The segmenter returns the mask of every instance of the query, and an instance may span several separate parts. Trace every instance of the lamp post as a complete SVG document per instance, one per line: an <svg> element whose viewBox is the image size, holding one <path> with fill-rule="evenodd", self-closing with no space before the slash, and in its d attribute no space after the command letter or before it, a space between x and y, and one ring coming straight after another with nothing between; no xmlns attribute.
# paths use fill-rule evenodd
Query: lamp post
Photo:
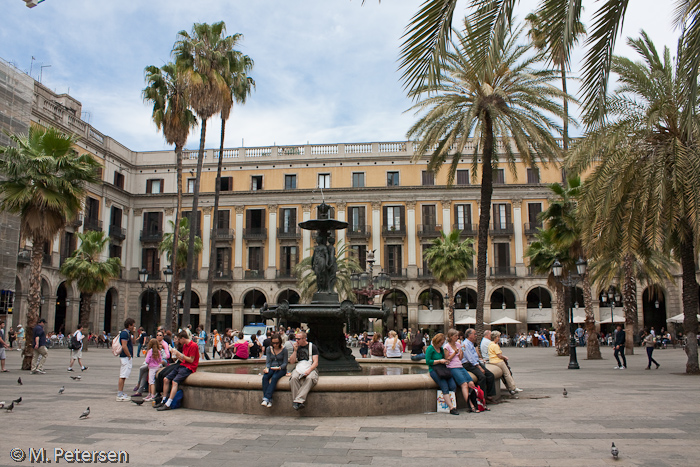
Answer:
<svg viewBox="0 0 700 467"><path fill-rule="evenodd" d="M569 271L566 277L562 276L563 272L563 267L557 258L552 266L552 271L555 277L563 286L572 288L574 294L571 300L575 299L575 285L582 280L587 270L587 261L580 257L576 264L577 275ZM579 369L576 353L576 341L574 335L573 323L574 319L574 307L571 305L569 322L570 334L569 346L570 354L570 359L568 369Z"/></svg>
<svg viewBox="0 0 700 467"><path fill-rule="evenodd" d="M614 320L614 309L616 305L621 299L621 295L616 291L615 287L611 285L606 292L603 293L603 299L604 303L607 294L607 300L611 309L611 324L614 330L615 329Z"/></svg>
<svg viewBox="0 0 700 467"><path fill-rule="evenodd" d="M163 272L165 285L155 286L148 285L149 271L144 268L139 271L139 281L142 289L153 292L153 306L151 307L147 302L145 309L148 314L152 308L153 311L153 324L156 329L157 327L158 318L157 315L157 304L156 295L166 288L170 289L173 272L172 268L169 265Z"/></svg>
<svg viewBox="0 0 700 467"><path fill-rule="evenodd" d="M391 288L391 279L389 275L382 271L376 276L373 276L374 252L370 250L367 254L367 268L365 272L359 273L355 273L351 275L351 286L355 294L367 297L370 304L372 304L375 296L380 295Z"/></svg>

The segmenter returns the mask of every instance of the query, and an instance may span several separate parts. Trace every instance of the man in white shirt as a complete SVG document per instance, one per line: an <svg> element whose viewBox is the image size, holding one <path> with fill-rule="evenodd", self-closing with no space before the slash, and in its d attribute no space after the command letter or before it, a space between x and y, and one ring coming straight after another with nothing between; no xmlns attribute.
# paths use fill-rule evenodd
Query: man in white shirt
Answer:
<svg viewBox="0 0 700 467"><path fill-rule="evenodd" d="M81 372L86 370L89 368L82 364L82 352L84 335L82 333L83 324L79 324L76 331L72 334L70 342L71 344L71 358L70 363L68 367L69 372L73 371L73 363L77 360L81 367ZM79 347L77 349L72 345L74 342L79 343Z"/></svg>
<svg viewBox="0 0 700 467"><path fill-rule="evenodd" d="M492 341L490 340L491 336L491 330L485 330L482 340L480 344L480 348L481 356L484 362L487 363L489 362L488 348Z"/></svg>

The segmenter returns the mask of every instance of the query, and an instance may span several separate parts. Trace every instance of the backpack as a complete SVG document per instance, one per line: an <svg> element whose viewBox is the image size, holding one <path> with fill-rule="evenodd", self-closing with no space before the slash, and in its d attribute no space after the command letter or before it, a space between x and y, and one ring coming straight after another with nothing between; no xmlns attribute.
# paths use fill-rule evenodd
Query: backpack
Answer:
<svg viewBox="0 0 700 467"><path fill-rule="evenodd" d="M182 389L178 389L171 403L170 409L176 409L181 407L184 394L183 393Z"/></svg>
<svg viewBox="0 0 700 467"><path fill-rule="evenodd" d="M77 336L77 332L72 335L70 342L69 348L72 350L77 350L81 349L82 345L80 341L78 340Z"/></svg>
<svg viewBox="0 0 700 467"><path fill-rule="evenodd" d="M482 412L486 410L486 403L484 393L482 389L478 386L477 385L473 391L475 393L477 402L476 405L478 412Z"/></svg>
<svg viewBox="0 0 700 467"><path fill-rule="evenodd" d="M119 334L113 339L111 347L113 355L115 356L119 356L122 352L122 346L120 342L120 334Z"/></svg>

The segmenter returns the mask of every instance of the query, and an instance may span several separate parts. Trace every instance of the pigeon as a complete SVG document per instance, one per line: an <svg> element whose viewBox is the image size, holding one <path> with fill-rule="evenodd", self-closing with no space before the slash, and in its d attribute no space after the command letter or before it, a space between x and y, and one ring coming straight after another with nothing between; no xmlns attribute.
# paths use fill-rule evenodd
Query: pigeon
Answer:
<svg viewBox="0 0 700 467"><path fill-rule="evenodd" d="M19 405L22 401L22 397L20 397L12 402L14 402L14 403Z"/></svg>
<svg viewBox="0 0 700 467"><path fill-rule="evenodd" d="M90 413L90 409L88 406L87 409L80 415L79 419L84 419L88 418L88 417Z"/></svg>
<svg viewBox="0 0 700 467"><path fill-rule="evenodd" d="M139 406L141 406L144 402L144 400L143 399L139 400L133 399L132 397L131 402L132 402Z"/></svg>
<svg viewBox="0 0 700 467"><path fill-rule="evenodd" d="M71 379L76 380L81 380L82 377L79 375L77 376L70 376Z"/></svg>
<svg viewBox="0 0 700 467"><path fill-rule="evenodd" d="M59 389L58 394L63 394L64 390L65 392L65 387L63 386Z"/></svg>
<svg viewBox="0 0 700 467"><path fill-rule="evenodd" d="M7 407L5 407L5 410L8 412L12 412L12 411L14 407L14 402L13 402Z"/></svg>
<svg viewBox="0 0 700 467"><path fill-rule="evenodd" d="M4 408L5 402L6 401L0 401L0 409Z"/></svg>
<svg viewBox="0 0 700 467"><path fill-rule="evenodd" d="M568 394L567 390L565 389L567 388L564 388L563 393L563 397L565 397L566 398Z"/></svg>
<svg viewBox="0 0 700 467"><path fill-rule="evenodd" d="M23 385L23 383L21 377L19 377L17 381L17 382L19 385Z"/></svg>
<svg viewBox="0 0 700 467"><path fill-rule="evenodd" d="M611 449L611 453L614 459L618 459L619 451L614 442L613 441Z"/></svg>

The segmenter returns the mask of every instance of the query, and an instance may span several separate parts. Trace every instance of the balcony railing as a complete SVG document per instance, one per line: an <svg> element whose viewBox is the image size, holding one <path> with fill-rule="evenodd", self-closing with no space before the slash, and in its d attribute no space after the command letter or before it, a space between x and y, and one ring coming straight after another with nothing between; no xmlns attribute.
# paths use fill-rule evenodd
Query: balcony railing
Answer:
<svg viewBox="0 0 700 467"><path fill-rule="evenodd" d="M386 238L393 237L398 237L402 238L406 236L406 226L404 224L396 226L382 226L382 236Z"/></svg>
<svg viewBox="0 0 700 467"><path fill-rule="evenodd" d="M277 237L280 239L297 239L301 238L301 229L298 227L291 227L284 228L286 227L279 227L277 230Z"/></svg>
<svg viewBox="0 0 700 467"><path fill-rule="evenodd" d="M80 213L74 218L68 222L68 225L73 227L77 229L78 228L83 224L83 215L84 214Z"/></svg>
<svg viewBox="0 0 700 467"><path fill-rule="evenodd" d="M530 266L528 266L528 276L539 277L545 277L549 274L547 273L545 273L537 272L534 267Z"/></svg>
<svg viewBox="0 0 700 467"><path fill-rule="evenodd" d="M103 222L99 220L91 218L85 218L84 221L84 231L102 231Z"/></svg>
<svg viewBox="0 0 700 467"><path fill-rule="evenodd" d="M469 237L478 236L478 224L453 224L452 229L461 231L460 236L461 238Z"/></svg>
<svg viewBox="0 0 700 467"><path fill-rule="evenodd" d="M214 280L232 280L233 276L232 271L228 270L215 270L214 275Z"/></svg>
<svg viewBox="0 0 700 467"><path fill-rule="evenodd" d="M419 268L418 271L418 278L433 278L434 276L432 272L429 268Z"/></svg>
<svg viewBox="0 0 700 467"><path fill-rule="evenodd" d="M30 264L31 262L31 257L32 251L26 248L24 249L19 250L17 257L17 263L20 264Z"/></svg>
<svg viewBox="0 0 700 467"><path fill-rule="evenodd" d="M527 235L533 235L537 233L539 228L540 230L543 226L541 222L536 222L534 223L525 223L524 226L524 233Z"/></svg>
<svg viewBox="0 0 700 467"><path fill-rule="evenodd" d="M370 238L371 234L371 225L350 225L345 233L348 238Z"/></svg>
<svg viewBox="0 0 700 467"><path fill-rule="evenodd" d="M232 229L217 228L211 230L211 236L216 240L224 241L225 240L233 240L235 236L235 231Z"/></svg>
<svg viewBox="0 0 700 467"><path fill-rule="evenodd" d="M490 267L490 275L493 277L505 277L516 276L516 268L507 266L500 266L496 267Z"/></svg>
<svg viewBox="0 0 700 467"><path fill-rule="evenodd" d="M161 280L161 273L160 271L152 272L149 271L148 274L148 281L157 281Z"/></svg>
<svg viewBox="0 0 700 467"><path fill-rule="evenodd" d="M126 229L116 225L110 225L109 232L110 237L114 239L120 240L124 240L126 236Z"/></svg>
<svg viewBox="0 0 700 467"><path fill-rule="evenodd" d="M408 269L405 268L401 269L389 270L385 272L393 279L406 279L407 277L407 270Z"/></svg>
<svg viewBox="0 0 700 467"><path fill-rule="evenodd" d="M512 235L514 232L513 223L505 223L503 224L490 224L489 235Z"/></svg>
<svg viewBox="0 0 700 467"><path fill-rule="evenodd" d="M279 268L276 272L276 277L277 279L286 280L296 280L296 277L294 273L291 269L285 270L279 270Z"/></svg>
<svg viewBox="0 0 700 467"><path fill-rule="evenodd" d="M246 270L244 274L244 278L247 279L263 279L264 277L264 271L258 270Z"/></svg>
<svg viewBox="0 0 700 467"><path fill-rule="evenodd" d="M417 233L418 237L439 237L441 234L442 226L438 224L419 224Z"/></svg>
<svg viewBox="0 0 700 467"><path fill-rule="evenodd" d="M243 238L247 240L254 240L256 239L261 240L265 240L267 237L267 228L243 228Z"/></svg>
<svg viewBox="0 0 700 467"><path fill-rule="evenodd" d="M162 241L163 235L163 231L159 229L158 230L142 231L140 237L141 242L148 243L153 243Z"/></svg>

